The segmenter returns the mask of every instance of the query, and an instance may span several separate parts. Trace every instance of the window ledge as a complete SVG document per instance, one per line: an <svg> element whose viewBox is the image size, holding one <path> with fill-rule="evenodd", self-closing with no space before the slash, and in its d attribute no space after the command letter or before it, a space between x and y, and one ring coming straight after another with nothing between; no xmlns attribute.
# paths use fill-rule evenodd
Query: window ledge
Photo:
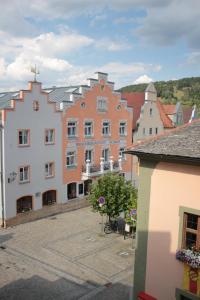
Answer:
<svg viewBox="0 0 200 300"><path fill-rule="evenodd" d="M77 167L77 165L73 165L69 166L66 166L67 169L76 169Z"/></svg>
<svg viewBox="0 0 200 300"><path fill-rule="evenodd" d="M30 147L30 144L19 144L17 145L21 148L26 147Z"/></svg>
<svg viewBox="0 0 200 300"><path fill-rule="evenodd" d="M19 181L19 184L23 184L30 183L30 180L26 180L28 181Z"/></svg>

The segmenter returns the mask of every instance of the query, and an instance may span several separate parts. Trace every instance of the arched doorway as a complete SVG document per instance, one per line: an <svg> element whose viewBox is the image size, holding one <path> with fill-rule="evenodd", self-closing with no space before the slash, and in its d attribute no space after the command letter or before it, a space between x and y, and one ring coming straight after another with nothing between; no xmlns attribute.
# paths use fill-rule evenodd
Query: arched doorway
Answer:
<svg viewBox="0 0 200 300"><path fill-rule="evenodd" d="M89 194L92 182L92 180L90 179L86 180L84 182L84 195L88 195Z"/></svg>
<svg viewBox="0 0 200 300"><path fill-rule="evenodd" d="M76 182L74 182L69 184L68 183L67 189L67 193L68 199L73 199L77 197L76 184Z"/></svg>
<svg viewBox="0 0 200 300"><path fill-rule="evenodd" d="M52 205L56 203L56 190L49 190L45 192L44 192L42 196L42 202L43 206L45 206Z"/></svg>
<svg viewBox="0 0 200 300"><path fill-rule="evenodd" d="M22 213L32 210L32 196L24 196L20 198L17 201L17 214L20 213Z"/></svg>

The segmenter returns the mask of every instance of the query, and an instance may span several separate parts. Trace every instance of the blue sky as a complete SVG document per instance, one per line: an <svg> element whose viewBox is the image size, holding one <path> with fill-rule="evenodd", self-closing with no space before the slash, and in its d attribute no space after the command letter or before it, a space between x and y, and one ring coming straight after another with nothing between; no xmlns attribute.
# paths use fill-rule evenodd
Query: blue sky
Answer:
<svg viewBox="0 0 200 300"><path fill-rule="evenodd" d="M33 76L30 71L31 66L36 64L40 71L39 79L44 86L61 85L85 84L88 77L94 77L94 72L99 71L107 72L110 80L116 82L116 88L135 83L163 80L177 79L184 77L199 76L200 48L200 0L112 0L108 1L102 0L98 3L91 0L31 0L17 0L5 1L1 0L0 21L0 37L1 41L0 54L0 91L13 89L26 88L28 80L32 80Z"/></svg>

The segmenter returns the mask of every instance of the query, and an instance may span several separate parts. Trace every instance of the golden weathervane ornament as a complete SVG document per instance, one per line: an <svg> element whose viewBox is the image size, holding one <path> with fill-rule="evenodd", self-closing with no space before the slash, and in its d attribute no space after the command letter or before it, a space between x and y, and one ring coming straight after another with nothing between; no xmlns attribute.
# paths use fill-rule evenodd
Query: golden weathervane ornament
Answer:
<svg viewBox="0 0 200 300"><path fill-rule="evenodd" d="M37 81L36 78L37 75L40 74L39 70L36 66L35 64L35 67L31 67L31 72L34 73L34 81Z"/></svg>

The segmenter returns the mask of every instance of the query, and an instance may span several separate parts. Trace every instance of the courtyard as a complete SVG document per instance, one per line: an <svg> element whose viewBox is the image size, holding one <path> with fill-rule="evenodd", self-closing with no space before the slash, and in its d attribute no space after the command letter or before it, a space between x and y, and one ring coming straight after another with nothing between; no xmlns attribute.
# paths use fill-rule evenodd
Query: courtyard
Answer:
<svg viewBox="0 0 200 300"><path fill-rule="evenodd" d="M98 213L93 213L89 207L80 209L53 216L32 222L5 229L0 229L0 299L13 300L30 299L28 300L70 299L81 299L79 300L92 299L100 300L109 299L120 299L127 300L131 299L133 276L134 246L134 241L130 238L124 240L122 235L115 233L101 236L101 217Z"/></svg>

